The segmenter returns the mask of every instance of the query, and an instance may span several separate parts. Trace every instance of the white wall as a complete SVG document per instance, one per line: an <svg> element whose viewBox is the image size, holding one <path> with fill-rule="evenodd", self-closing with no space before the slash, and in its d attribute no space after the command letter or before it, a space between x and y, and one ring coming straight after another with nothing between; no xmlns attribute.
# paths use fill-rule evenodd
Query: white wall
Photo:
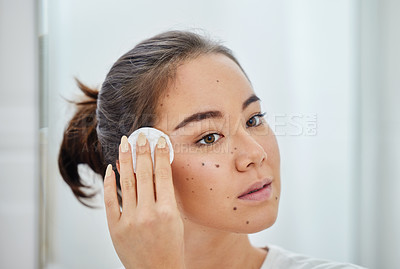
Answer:
<svg viewBox="0 0 400 269"><path fill-rule="evenodd" d="M356 221L354 213L356 209L354 168L355 154L354 143L356 131L354 111L356 84L355 74L356 70L355 55L356 37L355 32L356 22L354 1L286 1L285 13L286 30L276 25L275 30L280 29L287 32L288 39L282 45L284 49L285 69L280 71L284 85L278 88L266 87L267 91L274 92L266 97L273 105L274 111L290 115L296 114L316 116L317 128L315 135L288 135L278 136L282 152L282 165L283 197L280 216L275 226L265 232L267 239L299 252L330 259L355 262L357 246L354 235Z"/></svg>
<svg viewBox="0 0 400 269"><path fill-rule="evenodd" d="M275 126L281 150L283 191L278 221L271 229L250 237L256 245L278 244L291 250L327 259L356 262L357 254L356 230L355 159L356 120L354 108L357 89L356 68L356 30L357 22L355 1L256 1L252 2L234 1L202 1L195 4L184 1L161 1L156 4L142 1L72 1L49 1L49 23L48 27L50 108L49 127L49 176L54 181L53 198L49 212L49 263L58 268L83 268L87 267L108 268L118 264L108 236L103 212L87 209L79 205L58 175L56 163L56 156L63 129L71 110L59 96L73 97L77 92L73 79L75 75L90 85L99 85L114 61L139 41L163 30L174 29L202 28L212 35L227 41L226 45L233 49L249 75L258 94L264 102L270 122ZM295 116L303 117L294 119L301 122L302 132L293 128L290 121ZM306 129L308 123L317 123L316 133Z"/></svg>
<svg viewBox="0 0 400 269"><path fill-rule="evenodd" d="M384 0L368 0L360 2L360 71L360 145L360 192L361 202L359 235L360 241L360 261L372 268L400 268L400 261L398 257L400 250L400 197L397 192L400 188L400 144L398 140L400 136L400 108L398 104L400 99L400 80L399 76L400 64L400 32L398 31L400 5L400 1Z"/></svg>
<svg viewBox="0 0 400 269"><path fill-rule="evenodd" d="M378 126L379 130L379 149L376 153L378 156L378 163L379 171L376 178L378 183L379 195L377 201L379 206L378 215L379 222L378 223L379 236L378 243L379 247L378 264L380 268L400 268L400 262L399 258L400 248L400 197L399 193L400 187L400 144L399 140L400 136L400 108L399 104L400 100L400 34L399 30L400 20L400 2L392 0L381 0L379 10L380 26L378 34L379 46L379 60L380 58L378 77L379 82L378 87L380 94L380 121Z"/></svg>
<svg viewBox="0 0 400 269"><path fill-rule="evenodd" d="M37 73L36 64L37 58L35 42L35 6L32 0L0 0L0 172L0 268L28 268L35 268L37 264L37 217L36 190L38 186L37 167L38 163L37 144L37 121L38 117L37 96Z"/></svg>

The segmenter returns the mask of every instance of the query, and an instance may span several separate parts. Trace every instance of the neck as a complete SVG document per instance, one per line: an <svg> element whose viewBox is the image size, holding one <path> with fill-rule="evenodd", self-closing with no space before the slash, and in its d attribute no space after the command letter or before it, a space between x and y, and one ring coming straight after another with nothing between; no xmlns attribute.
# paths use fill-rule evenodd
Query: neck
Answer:
<svg viewBox="0 0 400 269"><path fill-rule="evenodd" d="M239 268L259 269L261 266L267 254L265 250L253 247L250 242L247 234L242 234L223 231L193 223L189 221L184 221L185 227L185 263L187 269L208 268L230 268L234 269Z"/></svg>

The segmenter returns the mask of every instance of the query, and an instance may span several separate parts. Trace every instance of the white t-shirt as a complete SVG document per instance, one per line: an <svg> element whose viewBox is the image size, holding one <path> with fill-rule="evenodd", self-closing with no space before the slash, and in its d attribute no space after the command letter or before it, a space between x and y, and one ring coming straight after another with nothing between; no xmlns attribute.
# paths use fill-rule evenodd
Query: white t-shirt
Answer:
<svg viewBox="0 0 400 269"><path fill-rule="evenodd" d="M285 250L277 246L269 245L267 248L269 249L268 253L260 269L366 269L366 268L352 264L346 263L340 263L327 260L318 259L295 253ZM122 267L118 269L125 269Z"/></svg>
<svg viewBox="0 0 400 269"><path fill-rule="evenodd" d="M355 265L346 263L339 263L326 260L317 259L288 251L281 248L277 246L272 245L268 246L269 250L265 260L260 269L361 269L366 268Z"/></svg>

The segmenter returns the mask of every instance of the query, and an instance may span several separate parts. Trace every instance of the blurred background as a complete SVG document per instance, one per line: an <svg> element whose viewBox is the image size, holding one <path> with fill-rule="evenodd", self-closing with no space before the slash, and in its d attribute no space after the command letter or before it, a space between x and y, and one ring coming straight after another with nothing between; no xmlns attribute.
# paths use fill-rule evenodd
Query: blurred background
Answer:
<svg viewBox="0 0 400 269"><path fill-rule="evenodd" d="M120 265L108 234L104 209L87 209L77 201L59 175L57 164L58 149L64 128L74 110L64 98L73 99L79 96L74 76L91 86L99 86L117 58L142 40L162 31L174 29L197 30L223 42L233 50L249 76L257 94L262 98L268 121L276 133L281 152L282 195L278 219L272 228L250 236L256 246L278 245L290 250L321 258L360 264L369 268L400 268L400 194L400 142L400 107L400 50L400 0L354 0L206 1L191 2L180 0L161 1L51 0L0 0L0 258L0 268L116 268ZM96 182L96 176L82 166L86 179ZM100 192L96 203L102 207Z"/></svg>

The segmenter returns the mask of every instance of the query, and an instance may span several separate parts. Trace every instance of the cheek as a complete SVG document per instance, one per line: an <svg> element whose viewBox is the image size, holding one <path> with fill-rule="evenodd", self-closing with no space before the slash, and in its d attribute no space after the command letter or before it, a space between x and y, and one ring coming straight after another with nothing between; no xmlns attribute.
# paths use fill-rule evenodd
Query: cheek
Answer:
<svg viewBox="0 0 400 269"><path fill-rule="evenodd" d="M201 206L206 209L208 206L208 202L212 206L213 197L222 191L224 191L224 184L218 179L226 178L227 164L221 162L220 156L210 156L210 154L177 154L174 159L172 166L173 179L176 198L181 207L185 207L185 211L196 210Z"/></svg>
<svg viewBox="0 0 400 269"><path fill-rule="evenodd" d="M216 178L220 178L223 174L222 167L225 165L220 162L220 158L212 158L211 156L207 155L202 156L202 154L179 154L179 156L176 156L172 165L173 178L175 187L182 191L186 189L194 187L198 189L202 189L217 182Z"/></svg>
<svg viewBox="0 0 400 269"><path fill-rule="evenodd" d="M272 131L273 130L269 129L269 134L266 139L265 139L261 142L262 146L266 152L267 154L267 163L270 168L272 168L275 179L276 196L276 200L278 200L278 196L280 196L281 187L280 170L280 153L279 148L276 137Z"/></svg>
<svg viewBox="0 0 400 269"><path fill-rule="evenodd" d="M268 134L267 136L260 139L259 142L262 146L264 150L267 154L268 160L267 162L274 168L279 169L280 163L280 154L278 145L276 137L272 130L268 127Z"/></svg>

